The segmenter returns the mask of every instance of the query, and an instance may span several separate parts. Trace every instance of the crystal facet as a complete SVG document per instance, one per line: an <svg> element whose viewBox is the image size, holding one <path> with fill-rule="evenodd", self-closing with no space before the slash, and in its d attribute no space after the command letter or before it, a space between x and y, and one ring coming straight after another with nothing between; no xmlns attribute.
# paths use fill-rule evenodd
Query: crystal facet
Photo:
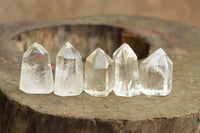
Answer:
<svg viewBox="0 0 200 133"><path fill-rule="evenodd" d="M55 79L55 83L54 94L61 96L73 96L81 94L83 90L83 67L81 55L79 53L68 41L59 52L58 52L57 56L56 65Z"/></svg>
<svg viewBox="0 0 200 133"><path fill-rule="evenodd" d="M25 53L24 53L22 61L21 74L20 81L20 85L19 89L27 93L34 94L48 94L52 92L53 90L53 81L52 70L48 53L43 46L37 43L34 43L33 45L29 47Z"/></svg>
<svg viewBox="0 0 200 133"><path fill-rule="evenodd" d="M114 52L113 57L113 67L112 71L113 77L113 89L114 93L118 96L129 97L141 94L137 86L138 84L138 64L137 57L133 50L132 50L128 44L124 44L121 46Z"/></svg>
<svg viewBox="0 0 200 133"><path fill-rule="evenodd" d="M112 90L111 85L111 78L112 60L102 49L98 48L94 51L87 57L85 67L85 73L84 90L85 92L93 96L106 97Z"/></svg>
<svg viewBox="0 0 200 133"><path fill-rule="evenodd" d="M140 91L146 95L153 95L164 96L168 95L171 91L172 87L172 82L173 64L172 62L163 50L161 48L156 51L150 56L142 62L139 68L139 75L140 73L139 79L140 83L139 88L140 86Z"/></svg>

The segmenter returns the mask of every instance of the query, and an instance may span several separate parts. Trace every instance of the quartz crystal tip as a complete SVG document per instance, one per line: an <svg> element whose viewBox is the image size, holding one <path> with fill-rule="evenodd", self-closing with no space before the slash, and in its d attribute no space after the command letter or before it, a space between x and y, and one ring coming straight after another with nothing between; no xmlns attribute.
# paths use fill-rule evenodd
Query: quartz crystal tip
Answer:
<svg viewBox="0 0 200 133"><path fill-rule="evenodd" d="M126 57L134 57L137 61L137 56L130 46L126 43L123 43L113 54L113 58L116 58L116 56L123 56L121 57L126 59Z"/></svg>
<svg viewBox="0 0 200 133"><path fill-rule="evenodd" d="M20 80L20 84L19 89L27 93L34 94L48 94L52 92L53 90L53 81L52 70L48 53L45 48L41 45L37 43L34 43L27 49L23 56L22 61L21 73Z"/></svg>
<svg viewBox="0 0 200 133"><path fill-rule="evenodd" d="M147 95L153 95L164 96L168 95L171 91L172 87L172 81L173 67L173 63L162 48L160 48L151 55L146 59L142 62L139 68L139 75L140 73L139 79L140 83L139 87L141 92Z"/></svg>
<svg viewBox="0 0 200 133"><path fill-rule="evenodd" d="M125 43L122 45L114 52L113 57L113 67L112 71L113 79L113 90L116 96L129 97L141 94L137 86L138 84L138 64L137 57L135 53L128 44Z"/></svg>
<svg viewBox="0 0 200 133"><path fill-rule="evenodd" d="M69 42L66 42L65 45L66 48L71 48L75 49L73 45Z"/></svg>
<svg viewBox="0 0 200 133"><path fill-rule="evenodd" d="M61 96L73 96L81 94L83 90L83 65L81 56L79 52L68 42L61 48L62 49L58 52L57 57L56 64L55 81L54 94Z"/></svg>
<svg viewBox="0 0 200 133"><path fill-rule="evenodd" d="M87 57L85 67L85 74L84 91L87 93L93 96L105 97L112 91L111 84L111 76L112 60L102 49L98 48L95 50Z"/></svg>

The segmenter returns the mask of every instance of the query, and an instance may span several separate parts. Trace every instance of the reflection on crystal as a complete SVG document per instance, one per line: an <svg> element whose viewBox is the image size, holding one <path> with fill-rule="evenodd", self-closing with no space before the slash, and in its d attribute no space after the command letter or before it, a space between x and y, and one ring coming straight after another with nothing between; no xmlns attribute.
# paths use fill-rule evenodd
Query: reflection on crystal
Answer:
<svg viewBox="0 0 200 133"><path fill-rule="evenodd" d="M52 70L48 53L44 48L43 46L37 43L34 43L33 45L29 47L25 53L24 53L22 61L21 74L20 81L20 85L19 89L27 93L34 94L48 94L52 92L53 90L53 81Z"/></svg>
<svg viewBox="0 0 200 133"><path fill-rule="evenodd" d="M163 49L160 48L150 56L142 62L139 68L139 72L140 76L139 75L140 86L139 86L142 93L146 94L147 95L153 95L164 96L168 95L171 91L172 87L172 81L173 65L172 61L169 58L163 50Z"/></svg>
<svg viewBox="0 0 200 133"><path fill-rule="evenodd" d="M139 89L137 88L138 80L138 64L137 57L133 50L132 50L128 44L124 44L116 50L113 55L113 70L112 72L113 76L113 80L114 84L113 85L113 89L114 93L118 96L129 97L137 95L141 94L140 93Z"/></svg>
<svg viewBox="0 0 200 133"><path fill-rule="evenodd" d="M105 97L112 91L111 84L111 70L112 60L102 49L98 48L94 51L87 57L85 67L85 73L84 90L85 92L93 96L96 96Z"/></svg>
<svg viewBox="0 0 200 133"><path fill-rule="evenodd" d="M57 56L56 64L55 83L54 94L62 96L73 96L81 94L83 90L83 66L81 57L78 51L77 51L68 41L58 53Z"/></svg>

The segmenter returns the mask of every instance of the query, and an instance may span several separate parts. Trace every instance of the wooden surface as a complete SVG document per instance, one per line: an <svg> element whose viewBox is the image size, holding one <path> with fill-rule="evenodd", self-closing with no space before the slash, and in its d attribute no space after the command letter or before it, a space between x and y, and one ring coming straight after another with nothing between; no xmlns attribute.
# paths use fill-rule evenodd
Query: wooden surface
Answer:
<svg viewBox="0 0 200 133"><path fill-rule="evenodd" d="M34 22L30 23L4 24L0 24L0 120L0 131L3 133L26 133L67 132L119 132L166 133L200 133L200 73L199 69L200 65L200 56L199 52L200 48L200 29L176 23L151 18L124 16L98 16L94 17L81 18L52 22L40 23ZM59 97L52 94L48 95L30 95L19 91L19 84L21 60L23 53L30 44L35 41L42 42L44 46L50 52L53 68L55 65L55 54L66 40L73 41L78 49L82 52L83 56L87 56L96 46L100 46L110 54L123 42L128 42L136 51L137 55L143 58L154 51L158 48L162 47L174 63L173 84L173 89L170 95L165 97L149 97L142 95L128 98L116 97L113 93L105 98L100 98L92 97L84 93L79 96L73 97Z"/></svg>
<svg viewBox="0 0 200 133"><path fill-rule="evenodd" d="M57 1L53 0L11 0L0 0L0 22L8 22L12 21L16 22L21 21L26 21L49 20L55 20L68 18L80 16L94 15L107 14L119 14L138 15L142 15L151 17L155 17L179 22L191 25L200 26L200 19L199 15L200 11L200 0L122 0L79 0L61 0Z"/></svg>

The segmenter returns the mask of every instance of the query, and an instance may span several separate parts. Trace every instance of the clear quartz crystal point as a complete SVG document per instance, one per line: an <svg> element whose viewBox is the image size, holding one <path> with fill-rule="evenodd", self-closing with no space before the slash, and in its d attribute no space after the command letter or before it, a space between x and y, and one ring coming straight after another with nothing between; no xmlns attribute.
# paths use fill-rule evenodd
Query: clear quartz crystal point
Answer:
<svg viewBox="0 0 200 133"><path fill-rule="evenodd" d="M83 90L83 65L81 56L79 52L68 42L61 48L57 55L56 66L55 79L55 83L54 94L61 96L73 96L81 94Z"/></svg>
<svg viewBox="0 0 200 133"><path fill-rule="evenodd" d="M53 81L52 70L50 62L50 58L48 54L48 53L43 46L37 43L35 43L29 47L26 51L23 56L22 63L21 71L20 84L19 89L27 93L34 94L48 94L52 92L53 90Z"/></svg>
<svg viewBox="0 0 200 133"><path fill-rule="evenodd" d="M121 46L114 52L113 57L113 67L112 71L113 77L113 90L115 94L116 95L118 96L129 97L141 94L137 86L138 84L138 63L136 54L134 52L128 44L125 43Z"/></svg>
<svg viewBox="0 0 200 133"><path fill-rule="evenodd" d="M111 76L112 66L112 60L102 49L98 48L94 51L87 57L85 67L85 73L84 90L85 92L93 96L101 97L105 97L109 95L109 94L112 90L111 85Z"/></svg>
<svg viewBox="0 0 200 133"><path fill-rule="evenodd" d="M172 62L166 54L163 49L160 48L151 55L146 59L142 62L139 68L139 72L140 76L139 75L140 87L140 91L146 95L153 95L164 96L168 95L171 91L172 87L172 82L173 64Z"/></svg>

